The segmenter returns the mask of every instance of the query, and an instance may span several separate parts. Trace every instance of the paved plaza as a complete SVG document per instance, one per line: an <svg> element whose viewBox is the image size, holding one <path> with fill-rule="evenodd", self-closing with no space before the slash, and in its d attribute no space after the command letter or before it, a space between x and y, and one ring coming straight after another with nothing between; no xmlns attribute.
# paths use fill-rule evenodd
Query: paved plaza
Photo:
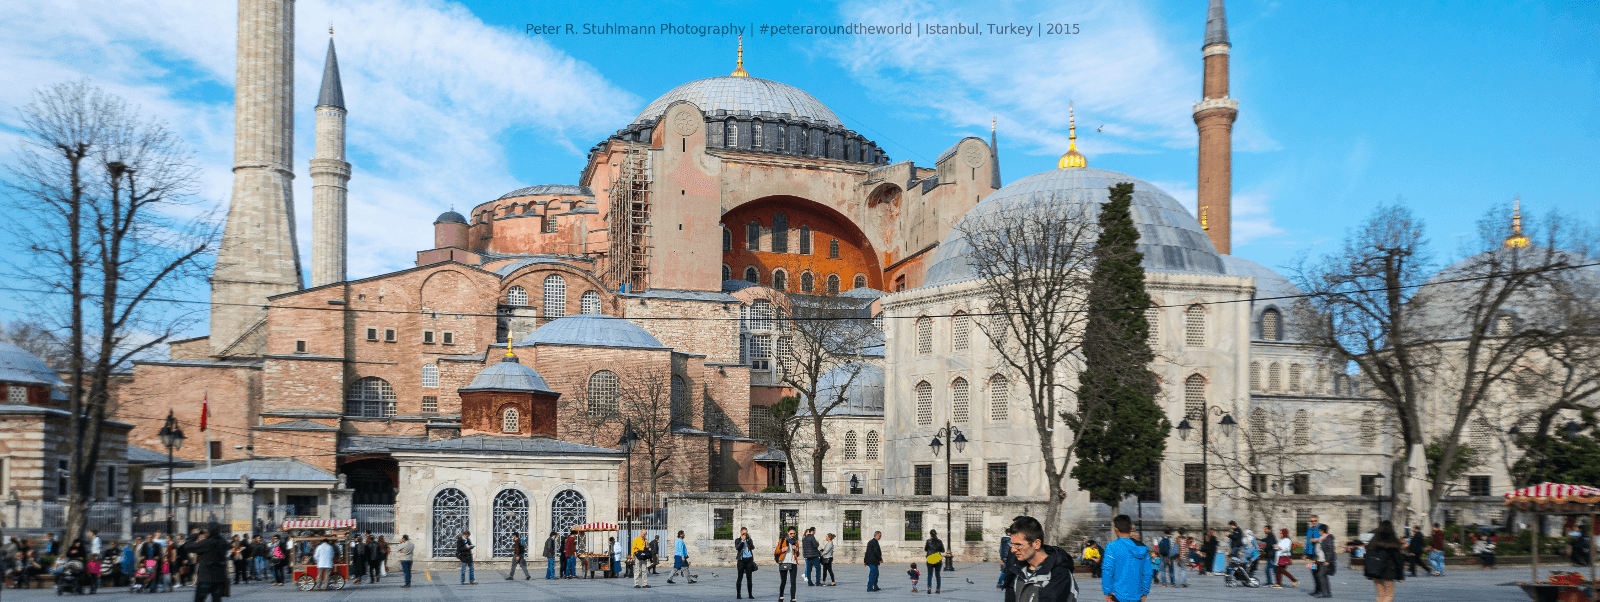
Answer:
<svg viewBox="0 0 1600 602"><path fill-rule="evenodd" d="M651 577L651 589L633 589L631 579L544 581L541 562L533 580L504 581L504 574L480 570L478 586L460 586L456 571L414 574L414 587L402 590L398 573L376 585L350 586L339 592L300 592L290 586L276 587L253 583L234 587L231 601L264 600L379 601L577 601L634 602L692 599L698 602L734 601L732 567L697 567L701 579L695 584L666 585L666 573ZM956 572L946 574L941 595L910 594L904 565L886 566L880 578L881 593L864 593L865 567L835 564L840 584L836 587L808 587L803 584L797 589L800 602L899 602L944 600L966 602L999 602L1003 599L994 585L998 572L997 564L960 565ZM1457 570L1441 578L1418 577L1398 586L1396 601L1514 601L1527 599L1518 588L1498 584L1528 578L1526 567L1507 567L1497 571ZM1251 602L1308 600L1311 583L1303 568L1294 573L1302 579L1300 589L1258 589L1224 588L1221 577L1190 577L1191 587L1183 589L1154 588L1150 600ZM1374 600L1374 588L1355 570L1342 569L1332 580L1336 600ZM193 589L180 588L174 593L133 595L124 590L103 590L94 600L155 602L192 599ZM777 571L768 563L755 574L758 600L773 602L777 596ZM11 601L55 599L54 590L5 590L3 599ZM1081 602L1101 601L1099 580L1080 579Z"/></svg>

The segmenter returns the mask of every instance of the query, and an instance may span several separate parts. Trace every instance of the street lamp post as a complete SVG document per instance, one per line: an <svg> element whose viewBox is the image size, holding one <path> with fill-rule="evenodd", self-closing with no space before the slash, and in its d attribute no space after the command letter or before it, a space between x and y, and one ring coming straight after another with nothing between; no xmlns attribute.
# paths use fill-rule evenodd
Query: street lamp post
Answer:
<svg viewBox="0 0 1600 602"><path fill-rule="evenodd" d="M166 530L169 534L173 532L174 497L172 489L174 473L174 450L181 449L185 439L184 435L175 418L171 409L163 426L158 432L159 439L167 449L168 453L167 500L168 511L166 519Z"/></svg>
<svg viewBox="0 0 1600 602"><path fill-rule="evenodd" d="M1383 519L1383 514L1384 490L1380 490L1378 493L1378 519L1380 523ZM1378 486L1382 487L1384 479L1387 477L1381 472L1375 475L1375 480Z"/></svg>
<svg viewBox="0 0 1600 602"><path fill-rule="evenodd" d="M630 423L624 426L624 432L618 442L619 447L626 455L627 466L626 473L626 480L628 528L632 528L633 523L631 488L632 483L631 474L631 452L637 442L638 438Z"/></svg>
<svg viewBox="0 0 1600 602"><path fill-rule="evenodd" d="M947 472L946 503L947 529L947 538L952 543L946 547L945 557L945 570L954 572L953 558L950 552L953 548L953 523L952 500L953 470L951 462L951 447L957 452L964 451L964 447L967 441L962 431L947 422L946 426L937 432L929 444L936 458L943 444L940 437L948 438L953 445L944 448Z"/></svg>
<svg viewBox="0 0 1600 602"><path fill-rule="evenodd" d="M1227 412L1216 406L1212 406L1202 411L1198 419L1201 425L1202 466L1201 477L1202 511L1202 534L1209 536L1209 503L1208 465L1209 453L1208 449L1209 441L1209 414L1214 412L1222 417L1219 423L1223 436L1230 438L1238 423ZM1193 428L1187 417L1176 427L1179 432L1180 439L1186 440Z"/></svg>

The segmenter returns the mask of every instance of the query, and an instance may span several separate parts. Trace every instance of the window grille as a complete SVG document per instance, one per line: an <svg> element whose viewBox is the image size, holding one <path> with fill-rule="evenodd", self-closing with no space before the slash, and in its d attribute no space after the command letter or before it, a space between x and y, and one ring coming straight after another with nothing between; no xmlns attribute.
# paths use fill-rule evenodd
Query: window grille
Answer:
<svg viewBox="0 0 1600 602"><path fill-rule="evenodd" d="M760 280L759 273L756 267L748 265L744 272L744 280L753 284L760 284Z"/></svg>
<svg viewBox="0 0 1600 602"><path fill-rule="evenodd" d="M1310 495L1310 474L1297 474L1293 475L1292 486L1292 491L1294 495ZM1302 527L1301 531L1305 530Z"/></svg>
<svg viewBox="0 0 1600 602"><path fill-rule="evenodd" d="M526 289L521 286L513 286L508 290L507 297L507 304L515 306L524 306L528 305L529 298Z"/></svg>
<svg viewBox="0 0 1600 602"><path fill-rule="evenodd" d="M1184 464L1184 503L1191 504L1198 504L1205 503L1205 466L1201 464Z"/></svg>
<svg viewBox="0 0 1600 602"><path fill-rule="evenodd" d="M1189 307L1185 312L1185 342L1188 347L1203 347L1206 343L1206 318L1204 308L1197 304Z"/></svg>
<svg viewBox="0 0 1600 602"><path fill-rule="evenodd" d="M1251 362L1249 370L1249 387L1251 391L1263 391L1262 387L1261 372L1261 366L1259 362Z"/></svg>
<svg viewBox="0 0 1600 602"><path fill-rule="evenodd" d="M1146 309L1145 316L1148 326L1148 341L1152 344L1159 344L1159 332L1160 310L1156 307L1151 307Z"/></svg>
<svg viewBox="0 0 1600 602"><path fill-rule="evenodd" d="M830 274L827 279L827 294L833 295L837 295L840 291L841 282L840 277L836 274Z"/></svg>
<svg viewBox="0 0 1600 602"><path fill-rule="evenodd" d="M553 318L558 318L566 315L566 285L564 279L559 275L552 274L545 278L543 284L543 310L546 317Z"/></svg>
<svg viewBox="0 0 1600 602"><path fill-rule="evenodd" d="M1008 495L1008 468L1006 463L991 463L987 465L987 494L990 496L1003 496Z"/></svg>
<svg viewBox="0 0 1600 602"><path fill-rule="evenodd" d="M713 510L713 540L734 540L733 517L733 509L729 508L717 508Z"/></svg>
<svg viewBox="0 0 1600 602"><path fill-rule="evenodd" d="M1306 446L1310 444L1310 418L1308 412L1302 409L1295 413L1293 430L1294 444L1297 446Z"/></svg>
<svg viewBox="0 0 1600 602"><path fill-rule="evenodd" d="M439 371L436 364L427 364L422 367L421 374L421 386L430 388L439 386Z"/></svg>
<svg viewBox="0 0 1600 602"><path fill-rule="evenodd" d="M1008 400L1008 391L1009 383L1007 377L997 374L990 378L990 420L996 422L1004 422L1008 420L1009 413Z"/></svg>
<svg viewBox="0 0 1600 602"><path fill-rule="evenodd" d="M728 148L735 148L739 147L739 135L737 122L731 118L726 121L726 142L725 146Z"/></svg>
<svg viewBox="0 0 1600 602"><path fill-rule="evenodd" d="M591 290L583 293L580 299L580 312L586 314L602 314L602 309L601 300L599 294L595 291Z"/></svg>
<svg viewBox="0 0 1600 602"><path fill-rule="evenodd" d="M814 289L814 275L808 271L802 273L800 280L800 292L805 293L811 293Z"/></svg>
<svg viewBox="0 0 1600 602"><path fill-rule="evenodd" d="M879 459L880 437L877 431L873 430L869 430L865 437L865 450L864 459L871 461Z"/></svg>
<svg viewBox="0 0 1600 602"><path fill-rule="evenodd" d="M1280 313L1275 309L1267 309L1262 314L1260 327L1262 340L1275 341L1281 340L1279 324L1280 322Z"/></svg>
<svg viewBox="0 0 1600 602"><path fill-rule="evenodd" d="M1468 476L1468 495L1475 496L1487 496L1492 495L1491 490L1491 482L1489 476Z"/></svg>
<svg viewBox="0 0 1600 602"><path fill-rule="evenodd" d="M386 380L376 377L366 377L356 381L351 387L346 399L346 415L364 417L385 417L394 415L395 394L390 384Z"/></svg>
<svg viewBox="0 0 1600 602"><path fill-rule="evenodd" d="M799 254L806 255L811 255L811 229L807 225L802 225L799 229Z"/></svg>
<svg viewBox="0 0 1600 602"><path fill-rule="evenodd" d="M916 400L917 424L924 426L928 426L933 424L933 410L931 386L928 382L922 381L917 384L915 388Z"/></svg>
<svg viewBox="0 0 1600 602"><path fill-rule="evenodd" d="M749 345L750 365L752 370L770 370L770 361L772 350L772 335L754 335L749 338Z"/></svg>
<svg viewBox="0 0 1600 602"><path fill-rule="evenodd" d="M1382 480L1376 475L1361 475L1360 479L1360 495L1367 496L1378 496L1383 494Z"/></svg>
<svg viewBox="0 0 1600 602"><path fill-rule="evenodd" d="M1467 441L1467 445L1473 448L1479 455L1479 457L1485 457L1491 446L1492 428L1485 419L1479 418L1472 421L1470 425Z"/></svg>
<svg viewBox="0 0 1600 602"><path fill-rule="evenodd" d="M1188 420L1197 420L1202 418L1206 410L1205 387L1205 378L1198 374L1192 374L1185 380L1185 415Z"/></svg>
<svg viewBox="0 0 1600 602"><path fill-rule="evenodd" d="M1137 493L1137 500L1141 503L1161 503L1161 470L1160 463L1157 462L1152 465L1148 486Z"/></svg>
<svg viewBox="0 0 1600 602"><path fill-rule="evenodd" d="M518 410L514 408L507 408L503 414L502 423L502 432L509 433L517 433L520 429L520 414Z"/></svg>
<svg viewBox="0 0 1600 602"><path fill-rule="evenodd" d="M959 351L964 351L969 348L970 334L970 317L964 312L957 312L952 319L952 345L954 350Z"/></svg>
<svg viewBox="0 0 1600 602"><path fill-rule="evenodd" d="M586 500L580 492L570 489L559 491L552 499L551 506L551 529L560 534L566 534L571 527L587 523L587 507Z"/></svg>
<svg viewBox="0 0 1600 602"><path fill-rule="evenodd" d="M1289 380L1288 387L1289 392L1294 393L1301 393L1303 388L1303 379L1304 367L1299 364L1291 364L1289 368L1288 375Z"/></svg>
<svg viewBox="0 0 1600 602"><path fill-rule="evenodd" d="M1007 316L1001 315L989 315L988 335L994 351L998 353L1003 353L1003 349L1007 341L1007 330L1009 323Z"/></svg>
<svg viewBox="0 0 1600 602"><path fill-rule="evenodd" d="M27 405L27 387L18 385L8 385L8 403L16 405Z"/></svg>
<svg viewBox="0 0 1600 602"><path fill-rule="evenodd" d="M772 288L781 291L787 291L787 281L786 272L780 268L773 271L772 278Z"/></svg>
<svg viewBox="0 0 1600 602"><path fill-rule="evenodd" d="M761 227L758 221L751 221L747 226L747 250L754 252L760 250L760 233Z"/></svg>
<svg viewBox="0 0 1600 602"><path fill-rule="evenodd" d="M1268 366L1268 388L1271 393L1280 393L1282 390L1282 370L1280 364L1274 362Z"/></svg>
<svg viewBox="0 0 1600 602"><path fill-rule="evenodd" d="M956 496L964 496L969 495L969 478L968 465L964 464L953 464L949 466L949 476L947 484L949 491L949 495Z"/></svg>
<svg viewBox="0 0 1600 602"><path fill-rule="evenodd" d="M439 492L433 501L432 540L432 557L455 557L456 549L455 540L462 532L470 530L470 504L465 494L458 489L448 488Z"/></svg>
<svg viewBox="0 0 1600 602"><path fill-rule="evenodd" d="M422 396L421 411L425 413L436 413L438 410L438 396Z"/></svg>
<svg viewBox="0 0 1600 602"><path fill-rule="evenodd" d="M722 280L724 281L731 280L731 268L726 264L722 264Z"/></svg>
<svg viewBox="0 0 1600 602"><path fill-rule="evenodd" d="M843 455L845 460L857 460L857 436L855 431L851 430L846 433L844 439L844 448Z"/></svg>
<svg viewBox="0 0 1600 602"><path fill-rule="evenodd" d="M618 412L618 396L620 381L616 374L608 370L602 370L593 374L589 380L588 387L587 412L589 417L604 417L615 416Z"/></svg>
<svg viewBox="0 0 1600 602"><path fill-rule="evenodd" d="M1251 412L1251 416L1249 428L1249 442L1255 452L1259 452L1265 449L1267 445L1268 419L1266 410L1258 408Z"/></svg>
<svg viewBox="0 0 1600 602"><path fill-rule="evenodd" d="M764 299L757 299L752 302L750 306L749 323L749 329L753 331L763 331L772 329L773 312L772 307L770 302Z"/></svg>
<svg viewBox="0 0 1600 602"><path fill-rule="evenodd" d="M1516 390L1516 397L1522 400L1530 400L1534 399L1538 391L1538 375L1530 369L1524 369L1518 371L1515 376Z"/></svg>
<svg viewBox="0 0 1600 602"><path fill-rule="evenodd" d="M1375 413L1371 410L1365 410L1361 416L1359 426L1359 442L1361 447L1365 448L1369 448L1376 445L1378 431Z"/></svg>
<svg viewBox="0 0 1600 602"><path fill-rule="evenodd" d="M860 541L862 538L862 510L845 510L842 531L842 541Z"/></svg>
<svg viewBox="0 0 1600 602"><path fill-rule="evenodd" d="M423 344L435 344L435 332L431 330L424 330L423 333ZM299 343L303 346L303 342Z"/></svg>
<svg viewBox="0 0 1600 602"><path fill-rule="evenodd" d="M1270 491L1269 487L1269 476L1262 474L1251 474L1250 491L1257 493L1267 493Z"/></svg>
<svg viewBox="0 0 1600 602"><path fill-rule="evenodd" d="M966 379L957 377L952 384L952 421L959 424L967 424L969 420L969 385Z"/></svg>
<svg viewBox="0 0 1600 602"><path fill-rule="evenodd" d="M785 535L789 529L793 528L798 532L799 518L798 519L799 509L779 509L779 530L780 536ZM780 469L779 474L783 474Z"/></svg>
<svg viewBox="0 0 1600 602"><path fill-rule="evenodd" d="M763 132L762 123L759 121L753 121L751 125L751 148L758 150L763 148Z"/></svg>
<svg viewBox="0 0 1600 602"><path fill-rule="evenodd" d="M788 253L788 228L786 215L782 213L778 213L773 216L773 223L771 241L771 251L777 253Z"/></svg>
<svg viewBox="0 0 1600 602"><path fill-rule="evenodd" d="M1345 535L1352 538L1359 537L1362 533L1361 525L1362 517L1362 511L1357 509L1346 510L1346 530Z"/></svg>
<svg viewBox="0 0 1600 602"><path fill-rule="evenodd" d="M776 342L777 347L776 350L780 368L784 371L784 374L795 374L795 366L796 360L793 348L793 341L792 337L779 337Z"/></svg>
<svg viewBox="0 0 1600 602"><path fill-rule="evenodd" d="M919 317L916 322L917 340L917 354L930 354L932 351L932 323L930 318L926 317Z"/></svg>
<svg viewBox="0 0 1600 602"><path fill-rule="evenodd" d="M492 558L507 558L512 557L516 540L519 536L527 537L529 527L529 502L525 493L515 489L507 489L498 493L493 500L493 534Z"/></svg>
<svg viewBox="0 0 1600 602"><path fill-rule="evenodd" d="M831 239L829 246L829 259L840 259L840 247L838 239Z"/></svg>
<svg viewBox="0 0 1600 602"><path fill-rule="evenodd" d="M733 249L733 238L731 230L724 225L722 230L723 240L723 252L731 252Z"/></svg>
<svg viewBox="0 0 1600 602"><path fill-rule="evenodd" d="M933 494L932 481L932 465L916 465L914 468L914 495L925 496L929 496Z"/></svg>
<svg viewBox="0 0 1600 602"><path fill-rule="evenodd" d="M1497 317L1494 328L1494 332L1495 336L1510 336L1514 331L1514 322L1512 317L1503 315Z"/></svg>

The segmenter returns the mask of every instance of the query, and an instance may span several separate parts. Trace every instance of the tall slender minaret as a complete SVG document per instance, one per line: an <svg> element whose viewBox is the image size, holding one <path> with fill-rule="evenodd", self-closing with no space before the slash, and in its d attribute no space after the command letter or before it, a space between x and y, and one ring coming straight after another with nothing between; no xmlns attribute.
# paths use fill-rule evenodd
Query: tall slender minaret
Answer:
<svg viewBox="0 0 1600 602"><path fill-rule="evenodd" d="M351 172L349 163L345 161L345 130L346 112L332 35L333 31L330 25L330 39L316 112L316 137L315 154L310 163L310 171L313 181L313 238L311 287L345 281L346 277L347 235L347 185Z"/></svg>
<svg viewBox="0 0 1600 602"><path fill-rule="evenodd" d="M259 337L245 337L265 322L267 297L302 289L302 276L296 238L292 187L293 125L294 0L238 0L238 23L234 183L223 237L212 277L210 343L214 355L247 355L259 353Z"/></svg>
<svg viewBox="0 0 1600 602"><path fill-rule="evenodd" d="M1228 64L1231 45L1228 39L1223 0L1211 0L1208 12L1206 34L1202 49L1204 65L1203 99L1193 106L1193 118L1199 130L1198 188L1198 218L1219 253L1231 255L1231 130L1238 113L1238 101L1229 97L1229 77Z"/></svg>
<svg viewBox="0 0 1600 602"><path fill-rule="evenodd" d="M996 119L992 116L991 123L991 139L990 143L991 155L991 188L998 189L1002 187L1002 182L998 160L998 149L996 135Z"/></svg>

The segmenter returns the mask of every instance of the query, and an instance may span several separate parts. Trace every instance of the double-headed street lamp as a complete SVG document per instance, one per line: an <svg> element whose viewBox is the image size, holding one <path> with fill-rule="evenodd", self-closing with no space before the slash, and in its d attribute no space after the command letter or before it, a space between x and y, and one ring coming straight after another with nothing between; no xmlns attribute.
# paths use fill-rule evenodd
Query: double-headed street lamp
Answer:
<svg viewBox="0 0 1600 602"><path fill-rule="evenodd" d="M952 543L946 547L945 556L945 570L954 571L952 556L949 551L953 549L953 520L951 506L951 501L953 481L953 472L951 462L951 447L957 452L962 452L967 441L962 431L947 422L946 426L937 432L930 443L934 456L937 457L941 448L944 447L947 472L947 511L947 529L946 536ZM941 437L949 439L952 445L945 448Z"/></svg>
<svg viewBox="0 0 1600 602"><path fill-rule="evenodd" d="M166 521L166 533L173 533L174 496L172 487L174 475L174 450L181 448L185 440L185 436L174 416L171 409L162 428L157 432L161 442L168 450L167 500L168 511Z"/></svg>
<svg viewBox="0 0 1600 602"><path fill-rule="evenodd" d="M1214 412L1222 417L1219 423L1223 436L1230 438L1238 424L1227 412L1216 406L1212 406L1200 412L1199 419L1201 426L1202 466L1201 474L1202 518L1202 534L1209 534L1209 503L1208 469L1209 445L1209 415ZM1176 427L1181 440L1186 440L1193 428L1187 417Z"/></svg>

